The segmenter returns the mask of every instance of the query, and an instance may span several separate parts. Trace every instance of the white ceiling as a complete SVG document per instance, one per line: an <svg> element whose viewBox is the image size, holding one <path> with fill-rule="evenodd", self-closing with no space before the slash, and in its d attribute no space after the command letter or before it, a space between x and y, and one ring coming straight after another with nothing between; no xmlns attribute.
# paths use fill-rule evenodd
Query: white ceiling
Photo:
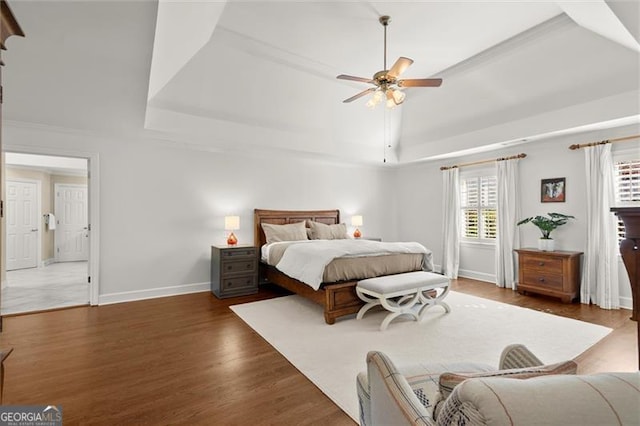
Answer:
<svg viewBox="0 0 640 426"><path fill-rule="evenodd" d="M11 6L28 37L23 40L9 39L5 60L5 118L117 134L143 133L213 149L267 151L378 163L385 157L391 162L412 162L492 148L504 142L579 129L639 122L640 109L639 2L587 1L561 2L542 1L462 2L430 1L397 2L239 1L158 2L68 1L12 2ZM369 77L383 68L383 29L377 18L386 13L393 19L388 29L388 66L400 55L415 59L403 78L443 77L441 88L407 88L407 102L392 111L365 109L366 97L347 105L340 101L366 88L367 84L335 80L338 73Z"/></svg>

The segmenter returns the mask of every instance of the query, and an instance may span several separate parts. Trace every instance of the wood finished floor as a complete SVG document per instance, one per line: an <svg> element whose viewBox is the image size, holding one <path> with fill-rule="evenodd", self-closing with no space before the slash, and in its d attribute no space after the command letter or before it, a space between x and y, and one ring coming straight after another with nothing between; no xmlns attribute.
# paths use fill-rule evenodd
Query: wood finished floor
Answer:
<svg viewBox="0 0 640 426"><path fill-rule="evenodd" d="M216 424L233 425L256 424L301 425L312 424L352 425L353 421L284 358L231 311L227 306L283 295L278 289L266 286L256 295L221 301L207 293L203 293L97 307L84 307L4 318L4 331L0 336L0 348L13 347L14 351L5 362L4 404L50 404L63 406L64 425L87 424ZM607 326L615 329L612 333L578 358L581 373L604 371L635 371L637 364L635 323L629 321L629 310L609 311L578 304L565 305L552 299L538 296L525 296L478 281L460 279L451 287L457 291ZM345 378L345 385L355 389L354 378Z"/></svg>

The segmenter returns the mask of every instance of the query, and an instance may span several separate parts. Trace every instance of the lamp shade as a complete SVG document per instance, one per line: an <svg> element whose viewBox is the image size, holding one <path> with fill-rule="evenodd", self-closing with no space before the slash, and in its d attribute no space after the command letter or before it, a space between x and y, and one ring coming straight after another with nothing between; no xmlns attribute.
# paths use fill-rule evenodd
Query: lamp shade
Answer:
<svg viewBox="0 0 640 426"><path fill-rule="evenodd" d="M394 102L398 105L404 102L406 95L405 93L400 91L401 90L396 89L395 91L394 89L393 96Z"/></svg>
<svg viewBox="0 0 640 426"><path fill-rule="evenodd" d="M240 217L238 216L225 216L225 230L229 231L238 230L240 229Z"/></svg>
<svg viewBox="0 0 640 426"><path fill-rule="evenodd" d="M363 224L363 216L361 215L354 215L356 216L352 216L351 221L352 226L362 226Z"/></svg>

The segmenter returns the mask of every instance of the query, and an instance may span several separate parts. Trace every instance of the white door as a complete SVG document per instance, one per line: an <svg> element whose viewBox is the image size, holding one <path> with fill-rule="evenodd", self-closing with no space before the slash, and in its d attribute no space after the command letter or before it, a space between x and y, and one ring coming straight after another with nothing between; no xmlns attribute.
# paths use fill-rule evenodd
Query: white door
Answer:
<svg viewBox="0 0 640 426"><path fill-rule="evenodd" d="M38 223L39 211L38 213L37 185L33 182L27 182L7 180L6 195L7 195L6 218L7 233L6 238L6 260L7 270L11 270L37 267L37 253Z"/></svg>
<svg viewBox="0 0 640 426"><path fill-rule="evenodd" d="M88 260L88 214L87 185L55 184L55 206L56 226L55 232L56 260L60 262L69 261L84 261Z"/></svg>

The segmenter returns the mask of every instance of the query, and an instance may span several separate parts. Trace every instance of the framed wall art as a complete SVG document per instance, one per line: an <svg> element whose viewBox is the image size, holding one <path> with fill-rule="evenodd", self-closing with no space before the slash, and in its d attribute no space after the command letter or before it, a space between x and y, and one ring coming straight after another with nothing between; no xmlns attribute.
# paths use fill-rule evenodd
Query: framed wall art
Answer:
<svg viewBox="0 0 640 426"><path fill-rule="evenodd" d="M566 198L566 178L561 178L541 179L541 202L545 203L548 202L565 202Z"/></svg>

